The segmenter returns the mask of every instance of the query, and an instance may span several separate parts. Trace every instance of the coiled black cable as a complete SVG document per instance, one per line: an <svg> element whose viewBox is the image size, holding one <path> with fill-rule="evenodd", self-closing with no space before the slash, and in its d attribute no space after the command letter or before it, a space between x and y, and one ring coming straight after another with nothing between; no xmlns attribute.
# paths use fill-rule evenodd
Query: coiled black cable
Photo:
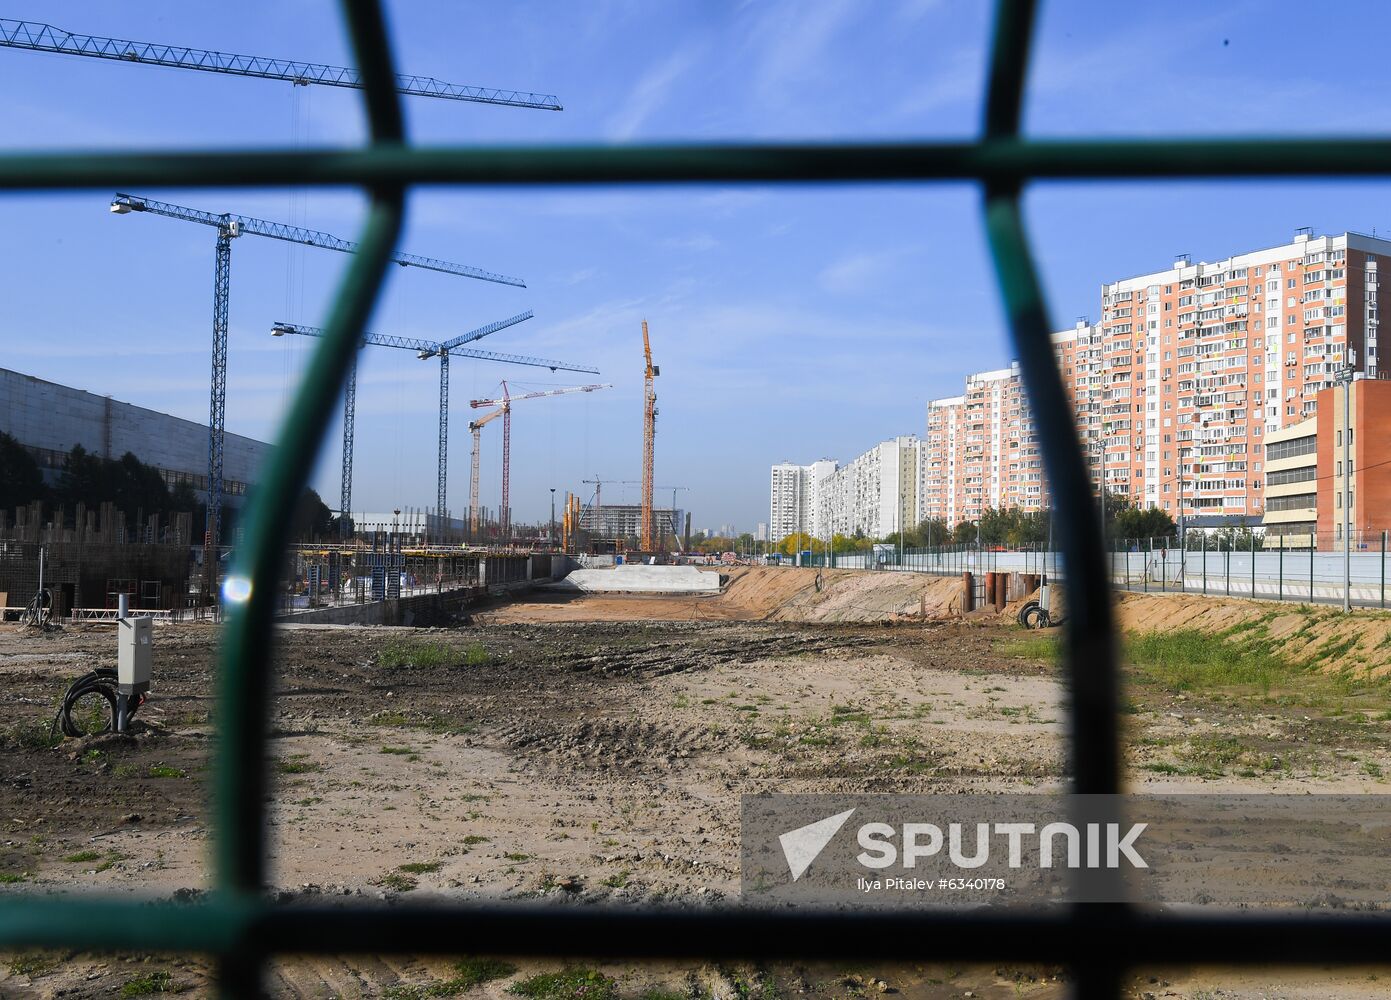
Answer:
<svg viewBox="0 0 1391 1000"><path fill-rule="evenodd" d="M51 729L51 736L56 734L60 728L65 737L75 738L113 731L116 727L117 697L117 669L109 667L101 667L80 677L69 686L63 697ZM93 694L104 698L110 706L110 715L105 727L94 732L87 732L78 727L72 717L73 709L81 698ZM132 719L143 698L129 700L127 707L128 716Z"/></svg>

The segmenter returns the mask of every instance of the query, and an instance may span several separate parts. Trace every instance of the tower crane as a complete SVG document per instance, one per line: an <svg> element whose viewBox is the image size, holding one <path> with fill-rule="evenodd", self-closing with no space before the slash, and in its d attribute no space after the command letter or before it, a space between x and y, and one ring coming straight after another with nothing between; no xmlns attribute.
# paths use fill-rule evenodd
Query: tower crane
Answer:
<svg viewBox="0 0 1391 1000"><path fill-rule="evenodd" d="M468 424L472 435L472 446L470 492L470 529L475 536L479 527L480 437L481 428L499 416L503 417L503 445L501 486L500 525L505 533L510 527L510 416L512 404L521 401L580 392L590 392L610 388L612 384L595 384L529 392L516 396L510 395L506 381L503 381L501 399L476 399L470 401L470 407L475 409L495 405L495 410Z"/></svg>
<svg viewBox="0 0 1391 1000"><path fill-rule="evenodd" d="M351 68L72 33L43 23L0 19L0 46L46 52L290 82L296 86L319 85L361 90L363 86L360 74ZM217 596L217 552L221 527L223 422L225 402L227 315L231 239L246 232L349 252L355 252L356 245L323 234L231 215L213 216L174 206L118 195L111 207L113 212L148 211L215 226L219 232L216 248L207 520L205 530L204 581L211 595ZM454 85L428 77L396 75L396 90L403 95L557 111L562 107L554 95ZM431 260L394 254L396 262L524 286L519 280Z"/></svg>
<svg viewBox="0 0 1391 1000"><path fill-rule="evenodd" d="M489 324L449 340L439 343L418 339L367 333L362 336L362 344L396 348L415 351L420 360L440 357L440 395L437 485L437 512L442 519L447 508L447 442L449 395L449 358L455 356L497 362L596 374L598 369L559 361L473 349L462 346L531 318L534 314L529 310L515 316ZM351 495L355 416L356 364L356 359L350 369L344 403L344 423L340 502L340 533L346 533L351 507ZM294 335L320 338L324 331L319 328L279 322L272 327L272 336Z"/></svg>
<svg viewBox="0 0 1391 1000"><path fill-rule="evenodd" d="M209 466L204 573L210 592L215 596L218 550L220 539L223 478L223 444L224 440L231 240L244 235L255 235L347 253L357 252L358 244L321 232L228 213L216 214L126 194L117 193L109 209L115 214L147 213L212 227L217 231L213 312L213 344L209 423ZM524 281L472 267L393 251L391 259L402 265L525 288Z"/></svg>
<svg viewBox="0 0 1391 1000"><path fill-rule="evenodd" d="M75 34L44 23L0 19L0 46L30 50L289 82L296 86L318 85L361 90L362 86L358 72L350 68L267 57L249 56L157 43L140 42L99 36ZM456 85L422 76L396 75L396 89L400 94L515 107L556 111L563 110L556 96L500 89Z"/></svg>
<svg viewBox="0 0 1391 1000"><path fill-rule="evenodd" d="M641 543L644 552L655 552L655 535L652 510L653 492L655 421L657 414L654 378L660 375L660 368L653 364L647 322L643 319L642 327L645 364L644 393L644 435L643 472L641 502Z"/></svg>

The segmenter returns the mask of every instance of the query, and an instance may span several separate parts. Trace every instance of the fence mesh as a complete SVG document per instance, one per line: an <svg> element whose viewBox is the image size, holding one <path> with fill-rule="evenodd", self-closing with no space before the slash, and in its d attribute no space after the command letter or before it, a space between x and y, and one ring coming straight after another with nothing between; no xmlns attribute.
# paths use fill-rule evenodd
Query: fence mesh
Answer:
<svg viewBox="0 0 1391 1000"><path fill-rule="evenodd" d="M0 945L202 952L217 956L219 988L227 996L256 995L268 955L290 952L454 952L649 957L870 958L1045 961L1067 964L1077 996L1115 996L1125 969L1153 962L1367 962L1383 957L1385 920L1345 913L1321 919L1263 917L1229 919L1146 912L1119 905L1077 905L1063 911L985 914L587 911L526 905L372 909L280 908L266 897L266 753L271 633L291 509L311 469L399 234L406 187L418 183L469 185L756 182L765 184L972 180L982 184L984 219L1014 344L1040 427L1045 466L1058 508L1058 547L1066 565L1069 615L1065 641L1072 790L1083 793L1115 793L1120 783L1116 674L1108 553L1049 342L1049 324L1020 209L1022 186L1033 178L1093 178L1384 175L1391 172L1391 140L1373 138L1283 140L1037 141L1018 135L1036 5L1025 0L1000 0L995 16L985 128L976 142L939 142L551 147L414 147L405 141L386 24L376 0L343 0L343 10L361 75L371 138L362 148L336 151L84 152L0 156L0 190L31 190L354 185L371 198L367 220L278 441L262 488L249 507L246 534L229 575L231 601L220 656L214 796L216 891L194 905L92 898L38 898L9 894L0 903Z"/></svg>

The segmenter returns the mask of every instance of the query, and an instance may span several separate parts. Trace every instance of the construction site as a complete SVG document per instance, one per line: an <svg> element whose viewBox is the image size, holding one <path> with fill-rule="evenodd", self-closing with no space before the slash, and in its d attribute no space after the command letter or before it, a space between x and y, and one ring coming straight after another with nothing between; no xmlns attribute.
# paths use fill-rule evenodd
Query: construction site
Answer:
<svg viewBox="0 0 1391 1000"><path fill-rule="evenodd" d="M1172 269L1103 285L1102 320L1052 332L1021 197L1040 176L1073 199L1076 178L1180 179L1391 169L1382 144L1190 139L1178 144L1031 138L1023 132L1034 4L999 3L976 141L949 115L983 50L966 9L912 2L862 16L856 5L735 4L727 15L702 9L419 10L352 0L334 25L314 5L178 12L194 48L0 18L0 73L33 73L0 112L19 149L0 155L0 189L37 195L8 220L7 297L21 370L0 369L0 682L0 996L101 1000L151 995L492 1000L1084 1000L1380 998L1391 835L1391 610L1381 485L1391 482L1374 430L1391 409L1375 366L1379 238L1313 236L1210 264L1179 253ZM1179 52L1194 95L1247 90L1285 101L1288 81L1204 65L1196 47L1098 8L1051 27L1062 43L1029 112L1047 131L1096 99L1097 66L1124 92L1134 38ZM1047 262L1063 302L1100 255L1129 268L1171 210L1062 201L1040 212L1089 226ZM525 73L557 94L450 83L425 75L431 64ZM950 231L958 206L930 201L933 181L981 188L978 246ZM882 440L843 465L834 456L911 412L925 432ZM1172 800L1211 810L1185 828L1131 821ZM236 55L273 24L303 58ZM982 308L976 260L994 262L1005 309ZM1211 215L1266 239L1229 194ZM1007 367L978 341L991 322L1009 330ZM1215 14L1223 60L1245 57ZM945 75L922 78L922 52L938 49ZM480 247L497 268L449 261ZM1126 32L1073 43L1097 22ZM114 149L62 151L110 133ZM132 16L93 9L94 29Z"/></svg>

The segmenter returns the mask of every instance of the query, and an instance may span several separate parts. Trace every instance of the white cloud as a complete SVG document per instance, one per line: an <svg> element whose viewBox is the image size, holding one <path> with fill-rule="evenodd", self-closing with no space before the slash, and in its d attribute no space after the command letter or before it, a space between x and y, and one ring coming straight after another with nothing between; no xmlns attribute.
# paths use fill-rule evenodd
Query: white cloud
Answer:
<svg viewBox="0 0 1391 1000"><path fill-rule="evenodd" d="M822 270L817 277L822 290L834 293L849 294L863 292L877 285L901 254L895 252L854 253L833 262Z"/></svg>
<svg viewBox="0 0 1391 1000"><path fill-rule="evenodd" d="M605 125L605 134L610 140L623 141L632 139L642 128L646 122L667 100L674 85L695 63L699 46L692 46L673 53L652 67L633 87L625 105L610 116Z"/></svg>
<svg viewBox="0 0 1391 1000"><path fill-rule="evenodd" d="M704 252L718 247L721 243L707 232L684 237L669 237L662 240L661 245L667 248L697 252Z"/></svg>

